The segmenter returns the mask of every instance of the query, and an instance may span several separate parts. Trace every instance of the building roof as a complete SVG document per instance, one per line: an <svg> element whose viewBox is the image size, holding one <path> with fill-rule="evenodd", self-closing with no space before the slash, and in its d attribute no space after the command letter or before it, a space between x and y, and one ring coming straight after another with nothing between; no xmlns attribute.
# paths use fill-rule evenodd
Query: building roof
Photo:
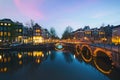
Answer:
<svg viewBox="0 0 120 80"><path fill-rule="evenodd" d="M10 19L1 19L0 22L5 22L12 23L14 22Z"/></svg>
<svg viewBox="0 0 120 80"><path fill-rule="evenodd" d="M119 25L112 27L112 29L119 28L120 28L120 25Z"/></svg>

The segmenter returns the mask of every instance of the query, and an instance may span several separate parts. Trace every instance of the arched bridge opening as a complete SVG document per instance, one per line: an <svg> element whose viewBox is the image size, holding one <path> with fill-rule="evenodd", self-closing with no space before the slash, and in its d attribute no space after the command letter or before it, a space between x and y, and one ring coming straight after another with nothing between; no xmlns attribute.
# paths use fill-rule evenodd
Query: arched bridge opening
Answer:
<svg viewBox="0 0 120 80"><path fill-rule="evenodd" d="M64 50L64 45L66 44L60 43L56 43L55 46L55 50Z"/></svg>
<svg viewBox="0 0 120 80"><path fill-rule="evenodd" d="M84 61L89 62L92 60L92 49L87 45L83 45L81 48L81 57L82 57Z"/></svg>
<svg viewBox="0 0 120 80"><path fill-rule="evenodd" d="M111 52L105 50L100 48L97 48L94 52L94 59L93 60L95 65L98 70L106 74L112 73L111 72L113 67L112 63L113 65L112 59Z"/></svg>

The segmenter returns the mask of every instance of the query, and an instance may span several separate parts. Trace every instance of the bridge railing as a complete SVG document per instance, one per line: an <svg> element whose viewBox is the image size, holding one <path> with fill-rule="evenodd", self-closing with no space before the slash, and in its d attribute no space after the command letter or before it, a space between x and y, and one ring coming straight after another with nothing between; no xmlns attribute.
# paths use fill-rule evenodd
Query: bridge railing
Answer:
<svg viewBox="0 0 120 80"><path fill-rule="evenodd" d="M118 44L118 46L107 44L102 44L98 43L100 44L91 44L89 45L99 47L112 51L119 52L120 54L120 46Z"/></svg>

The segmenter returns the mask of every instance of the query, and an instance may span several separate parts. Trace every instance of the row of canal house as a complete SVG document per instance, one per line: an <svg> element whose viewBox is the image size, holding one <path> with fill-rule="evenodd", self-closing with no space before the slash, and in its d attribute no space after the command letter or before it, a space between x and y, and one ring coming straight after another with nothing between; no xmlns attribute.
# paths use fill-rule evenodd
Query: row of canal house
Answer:
<svg viewBox="0 0 120 80"><path fill-rule="evenodd" d="M106 41L106 37L104 29L101 27L100 29L94 28L92 29L91 30L89 26L85 26L83 29L81 28L73 32L72 33L73 36L77 39L81 41L87 41L96 43L100 43L104 41L105 39Z"/></svg>
<svg viewBox="0 0 120 80"><path fill-rule="evenodd" d="M50 38L50 34L47 29L42 28L42 27L37 24L35 24L32 28L28 27L25 27L22 23L18 22L14 22L10 19L3 19L1 20L0 21L0 44L9 43L17 43L15 42L20 43L30 43L32 42L36 44L43 42L44 39L46 39Z"/></svg>
<svg viewBox="0 0 120 80"><path fill-rule="evenodd" d="M119 44L120 44L120 25L113 27L112 32L112 42L116 44L116 45Z"/></svg>
<svg viewBox="0 0 120 80"><path fill-rule="evenodd" d="M95 43L99 43L110 44L114 43L115 44L120 44L120 25L116 26L112 26L108 25L108 26L97 28L90 29L90 27L89 26L85 26L82 30L82 28L78 29L75 31L74 31L71 33L72 37L80 41L89 41Z"/></svg>

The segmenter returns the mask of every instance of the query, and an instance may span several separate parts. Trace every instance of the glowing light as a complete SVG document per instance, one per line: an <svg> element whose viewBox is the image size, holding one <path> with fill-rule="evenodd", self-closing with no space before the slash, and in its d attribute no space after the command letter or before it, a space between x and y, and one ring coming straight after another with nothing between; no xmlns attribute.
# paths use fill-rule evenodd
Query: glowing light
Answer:
<svg viewBox="0 0 120 80"><path fill-rule="evenodd" d="M19 29L19 32L22 32L22 29Z"/></svg>
<svg viewBox="0 0 120 80"><path fill-rule="evenodd" d="M41 36L33 36L33 40L35 44L38 44L43 42L43 37Z"/></svg>
<svg viewBox="0 0 120 80"><path fill-rule="evenodd" d="M112 57L112 53L109 51L103 50L105 49L98 48L94 51L94 55L96 58L98 51L100 51L107 54L110 58Z"/></svg>
<svg viewBox="0 0 120 80"><path fill-rule="evenodd" d="M44 57L44 54L42 54L42 57Z"/></svg>
<svg viewBox="0 0 120 80"><path fill-rule="evenodd" d="M8 25L9 26L11 26L10 22Z"/></svg>
<svg viewBox="0 0 120 80"><path fill-rule="evenodd" d="M22 61L19 61L20 66L22 63Z"/></svg>
<svg viewBox="0 0 120 80"><path fill-rule="evenodd" d="M78 55L81 53L79 52L80 48L80 45L78 44L74 47L76 47L77 56ZM79 47L79 50L78 49Z"/></svg>
<svg viewBox="0 0 120 80"><path fill-rule="evenodd" d="M4 72L8 71L7 70L6 66L4 69Z"/></svg>
<svg viewBox="0 0 120 80"><path fill-rule="evenodd" d="M0 61L2 59L2 55L0 55Z"/></svg>
<svg viewBox="0 0 120 80"><path fill-rule="evenodd" d="M40 30L39 29L34 32L39 33L40 33Z"/></svg>
<svg viewBox="0 0 120 80"><path fill-rule="evenodd" d="M37 59L36 62L39 63L41 62L40 59Z"/></svg>
<svg viewBox="0 0 120 80"><path fill-rule="evenodd" d="M0 24L3 25L3 23Z"/></svg>
<svg viewBox="0 0 120 80"><path fill-rule="evenodd" d="M1 72L3 72L3 68L1 68Z"/></svg>
<svg viewBox="0 0 120 80"><path fill-rule="evenodd" d="M112 37L112 43L113 43L117 44L115 45L120 44L120 37L116 36L114 37Z"/></svg>
<svg viewBox="0 0 120 80"><path fill-rule="evenodd" d="M7 26L7 23L4 23L5 26Z"/></svg>
<svg viewBox="0 0 120 80"><path fill-rule="evenodd" d="M20 54L18 54L18 58L21 59L22 57L22 55Z"/></svg>
<svg viewBox="0 0 120 80"><path fill-rule="evenodd" d="M7 62L7 60L8 59L4 58L4 62Z"/></svg>
<svg viewBox="0 0 120 80"><path fill-rule="evenodd" d="M75 54L74 56L74 60L76 58Z"/></svg>
<svg viewBox="0 0 120 80"><path fill-rule="evenodd" d="M30 52L28 52L28 56L32 56L32 53Z"/></svg>
<svg viewBox="0 0 120 80"><path fill-rule="evenodd" d="M51 51L47 52L50 54L51 54Z"/></svg>
<svg viewBox="0 0 120 80"><path fill-rule="evenodd" d="M36 57L44 57L44 55L42 51L39 52L35 51L34 53L33 51L33 56Z"/></svg>
<svg viewBox="0 0 120 80"><path fill-rule="evenodd" d="M87 40L87 37L84 37L85 40Z"/></svg>

